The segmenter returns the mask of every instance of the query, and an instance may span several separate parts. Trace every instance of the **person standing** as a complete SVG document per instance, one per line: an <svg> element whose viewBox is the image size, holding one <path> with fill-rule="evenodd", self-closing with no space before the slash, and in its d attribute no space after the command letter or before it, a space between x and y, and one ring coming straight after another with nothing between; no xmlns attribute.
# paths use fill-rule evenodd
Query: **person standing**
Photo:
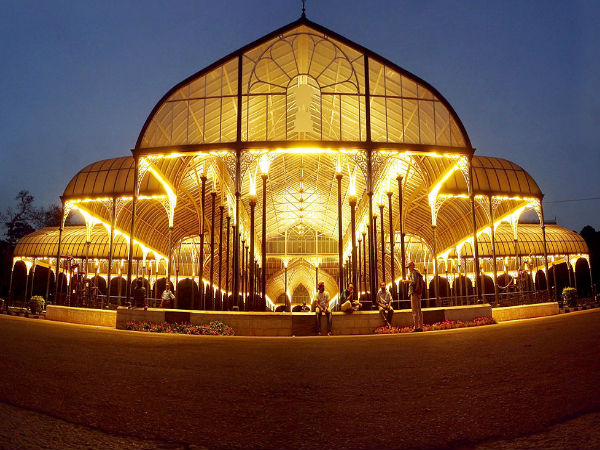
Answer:
<svg viewBox="0 0 600 450"><path fill-rule="evenodd" d="M142 283L142 280L138 278L136 281L136 286L133 291L133 299L135 307L143 308L147 311L146 294L146 290Z"/></svg>
<svg viewBox="0 0 600 450"><path fill-rule="evenodd" d="M327 319L327 333L330 337L332 326L332 313L329 304L330 299L328 294L325 290L324 286L324 282L318 282L318 291L316 297L316 311L317 333L319 335L321 335L321 316L325 315Z"/></svg>
<svg viewBox="0 0 600 450"><path fill-rule="evenodd" d="M376 299L379 312L388 328L391 328L393 314L394 312L392 305L392 298L386 287L385 283L381 281L380 286L380 290L378 291Z"/></svg>
<svg viewBox="0 0 600 450"><path fill-rule="evenodd" d="M407 267L410 271L409 276L409 284L408 295L410 296L414 325L414 332L423 332L423 316L421 308L421 297L424 285L424 281L422 275L416 270L414 261L410 261Z"/></svg>

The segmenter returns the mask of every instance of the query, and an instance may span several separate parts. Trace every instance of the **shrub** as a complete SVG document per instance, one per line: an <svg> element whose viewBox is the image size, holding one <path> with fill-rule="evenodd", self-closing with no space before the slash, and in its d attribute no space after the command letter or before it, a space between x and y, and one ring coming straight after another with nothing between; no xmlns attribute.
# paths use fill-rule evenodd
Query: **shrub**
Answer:
<svg viewBox="0 0 600 450"><path fill-rule="evenodd" d="M29 301L29 307L31 311L32 314L40 314L43 310L45 305L45 301L43 297L39 296L32 296Z"/></svg>
<svg viewBox="0 0 600 450"><path fill-rule="evenodd" d="M480 317L474 319L471 321L463 322L459 320L451 321L437 322L431 325L427 324L423 324L423 331L430 331L460 328L481 326L495 324L496 322L492 317ZM375 329L374 334L387 334L408 333L413 331L414 327L405 327L401 328L395 327L389 328L381 326Z"/></svg>
<svg viewBox="0 0 600 450"><path fill-rule="evenodd" d="M575 288L569 287L565 287L562 292L562 298L565 303L570 307L574 307L577 306L577 291Z"/></svg>
<svg viewBox="0 0 600 450"><path fill-rule="evenodd" d="M230 336L234 335L234 330L229 326L219 321L213 321L206 325L195 325L188 323L166 323L168 322L157 323L146 321L130 321L126 323L126 330L137 331L173 334L177 334L225 336Z"/></svg>

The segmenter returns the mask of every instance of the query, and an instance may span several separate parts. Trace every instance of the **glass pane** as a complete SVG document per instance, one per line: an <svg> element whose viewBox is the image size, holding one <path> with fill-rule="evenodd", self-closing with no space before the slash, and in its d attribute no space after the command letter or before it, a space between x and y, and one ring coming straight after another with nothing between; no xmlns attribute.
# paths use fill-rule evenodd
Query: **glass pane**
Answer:
<svg viewBox="0 0 600 450"><path fill-rule="evenodd" d="M450 132L450 120L449 113L445 106L439 102L434 102L435 112L436 134L436 141L437 145L447 146L451 145Z"/></svg>
<svg viewBox="0 0 600 450"><path fill-rule="evenodd" d="M409 143L420 143L419 136L419 130L417 102L416 100L412 100L404 99L403 102L404 138L404 142Z"/></svg>
<svg viewBox="0 0 600 450"><path fill-rule="evenodd" d="M322 112L323 110L322 122L323 140L342 140L341 136L342 134L340 127L340 95L326 95L322 95Z"/></svg>
<svg viewBox="0 0 600 450"><path fill-rule="evenodd" d="M419 113L420 135L420 143L425 144L435 144L434 114L433 102L429 101L423 101L419 100Z"/></svg>
<svg viewBox="0 0 600 450"><path fill-rule="evenodd" d="M371 137L372 141L381 142L387 142L386 112L385 105L385 97L371 97Z"/></svg>
<svg viewBox="0 0 600 450"><path fill-rule="evenodd" d="M358 96L344 95L340 96L341 102L341 111L342 123L340 140L349 141L360 141L360 131L361 121L365 121L361 116L361 107Z"/></svg>
<svg viewBox="0 0 600 450"><path fill-rule="evenodd" d="M369 69L370 95L385 95L385 75L384 66L377 62L371 58L369 58Z"/></svg>

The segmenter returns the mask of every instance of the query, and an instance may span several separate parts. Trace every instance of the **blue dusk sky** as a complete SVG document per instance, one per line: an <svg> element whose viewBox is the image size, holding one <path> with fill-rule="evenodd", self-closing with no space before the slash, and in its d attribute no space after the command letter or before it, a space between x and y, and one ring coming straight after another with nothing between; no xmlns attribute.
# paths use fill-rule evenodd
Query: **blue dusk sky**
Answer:
<svg viewBox="0 0 600 450"><path fill-rule="evenodd" d="M307 0L308 18L374 51L432 84L453 106L465 126L477 153L509 159L529 171L545 194L545 217L578 232L586 223L600 229L600 143L600 1L371 1ZM174 85L227 54L300 17L300 0L240 1L119 1L2 1L0 19L0 87L0 211L11 205L18 190L29 189L39 206L57 202L70 178L93 161L130 154L142 125L157 101ZM597 200L563 202L593 197Z"/></svg>

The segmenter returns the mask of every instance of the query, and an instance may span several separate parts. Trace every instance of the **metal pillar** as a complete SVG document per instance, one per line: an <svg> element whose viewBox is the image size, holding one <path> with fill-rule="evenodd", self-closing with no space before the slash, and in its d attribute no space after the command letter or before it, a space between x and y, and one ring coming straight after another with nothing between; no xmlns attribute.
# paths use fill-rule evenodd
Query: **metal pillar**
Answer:
<svg viewBox="0 0 600 450"><path fill-rule="evenodd" d="M373 190L372 167L372 159L371 150L367 150L367 177L368 213L369 226L368 226L367 231L369 238L369 274L370 298L374 306L375 304L375 297L377 289L377 279L376 246L374 242L376 238L376 228L374 227L373 204Z"/></svg>
<svg viewBox="0 0 600 450"><path fill-rule="evenodd" d="M474 289L479 303L483 302L482 301L483 282L484 284L483 274L480 282L480 271L479 258L477 234L476 212L475 207L475 197L473 185L472 160L472 156L469 156L468 160L469 182L469 191L471 206L472 217L473 239L474 269L475 276L474 278L475 282Z"/></svg>
<svg viewBox="0 0 600 450"><path fill-rule="evenodd" d="M319 270L318 260L315 265L315 279L316 283L315 284L315 289L318 290L318 284L319 280L318 276Z"/></svg>
<svg viewBox="0 0 600 450"><path fill-rule="evenodd" d="M490 225L489 223L492 248L493 267L494 281L494 300L496 305L500 304L499 303L499 297L497 281L497 269L496 250L495 241L494 218L494 214L492 202L492 196L488 196L489 215Z"/></svg>
<svg viewBox="0 0 600 450"><path fill-rule="evenodd" d="M374 276L373 276L375 284L375 289L373 292L374 297L377 293L378 285L378 264L377 249L378 245L377 238L377 229L378 231L377 222L377 214L373 214L373 227L372 231L373 239L372 241L373 245L373 249L371 254L373 255L373 260Z"/></svg>
<svg viewBox="0 0 600 450"><path fill-rule="evenodd" d="M199 307L204 310L206 307L203 277L204 273L204 245L205 223L205 204L206 184L207 178L204 172L201 176L201 218L200 233L199 240L200 238L199 259Z"/></svg>
<svg viewBox="0 0 600 450"><path fill-rule="evenodd" d="M226 227L227 231L226 240L226 273L225 277L226 289L226 295L228 295L229 290L230 260L230 237L231 227L230 223L231 219L228 213L226 217Z"/></svg>
<svg viewBox="0 0 600 450"><path fill-rule="evenodd" d="M357 200L355 196L350 196L349 201L351 213L351 239L352 253L351 282L356 290L357 263L356 233L356 204ZM341 293L344 287L340 286L339 292ZM340 219L340 225L341 223L341 217ZM341 252L341 246L340 248L340 254Z"/></svg>
<svg viewBox="0 0 600 450"><path fill-rule="evenodd" d="M560 300L558 290L556 275L556 267L554 259L555 259L553 255L552 263L553 277L554 293L556 294L554 295L555 299L558 302Z"/></svg>
<svg viewBox="0 0 600 450"><path fill-rule="evenodd" d="M401 273L403 282L406 278L406 265L405 242L405 235L403 219L403 177L400 175L397 176L398 188L398 203L400 235L400 253ZM401 283L400 287L399 292L400 297L404 299L404 283Z"/></svg>
<svg viewBox="0 0 600 450"><path fill-rule="evenodd" d="M439 306L440 301L439 298L439 277L438 270L437 247L437 238L436 225L432 225L433 241L433 269L434 291L434 306Z"/></svg>
<svg viewBox="0 0 600 450"><path fill-rule="evenodd" d="M382 278L382 282L386 282L385 254L385 237L384 214L384 206L381 202L379 205L381 222L380 224L381 230L381 256Z"/></svg>
<svg viewBox="0 0 600 450"><path fill-rule="evenodd" d="M45 295L44 299L48 302L49 291L50 279L51 266L49 263L49 266L47 268L47 277L46 284Z"/></svg>
<svg viewBox="0 0 600 450"><path fill-rule="evenodd" d="M366 242L367 240L366 231L362 231L363 251L363 274L362 272L363 280L362 284L365 294L368 290L367 285L367 256L366 247L367 243Z"/></svg>
<svg viewBox="0 0 600 450"><path fill-rule="evenodd" d="M55 273L56 275L55 290L54 303L58 305L59 285L59 273L60 267L61 249L62 235L65 221L64 214L65 209L63 200L62 204L62 208L61 221L59 229L59 233L57 253L56 262L56 269ZM9 300L13 299L12 298L12 272L14 269L14 263L15 262L11 261L12 266L9 290ZM8 306L8 300L7 303Z"/></svg>
<svg viewBox="0 0 600 450"><path fill-rule="evenodd" d="M171 281L170 277L172 272L172 264L173 242L173 227L169 227L169 235L168 254L167 269L166 280L169 284Z"/></svg>
<svg viewBox="0 0 600 450"><path fill-rule="evenodd" d="M286 311L291 312L291 299L288 298L288 293L287 295L288 287L288 275L287 262L284 268L284 293L285 297ZM289 307L288 309L288 305L289 303Z"/></svg>
<svg viewBox="0 0 600 450"><path fill-rule="evenodd" d="M112 199L111 218L110 232L109 249L108 261L107 274L107 303L111 304L110 303L111 289L110 285L111 281L113 254L114 231L116 223L116 199L114 198Z"/></svg>
<svg viewBox="0 0 600 450"><path fill-rule="evenodd" d="M133 195L132 202L131 223L129 237L129 244L128 267L127 275L126 298L129 305L132 301L131 276L132 278L134 242L135 231L136 211L136 206L138 194L139 161L139 158L135 156L134 161Z"/></svg>
<svg viewBox="0 0 600 450"><path fill-rule="evenodd" d="M257 201L257 198L255 194L251 194L249 197L250 213L250 260L252 263L250 269L250 293L249 297L251 305L254 305L255 301L255 263L254 265L255 257L255 231L254 233L255 225L255 209Z"/></svg>
<svg viewBox="0 0 600 450"><path fill-rule="evenodd" d="M341 183L343 177L342 173L336 173L337 184L338 190L338 268L339 292L341 293L343 289L344 274L343 267L343 247L342 224L342 193L341 195L342 187ZM356 204L356 198L355 201Z"/></svg>
<svg viewBox="0 0 600 450"><path fill-rule="evenodd" d="M245 244L244 248L245 268L245 289L246 301L248 304L248 293L250 281L249 276L249 246Z"/></svg>
<svg viewBox="0 0 600 450"><path fill-rule="evenodd" d="M398 294L397 293L397 287L395 279L395 275L394 240L393 219L392 202L392 192L391 190L387 192L388 200L389 231L390 249L390 265L391 287L393 292L391 297L395 298Z"/></svg>
<svg viewBox="0 0 600 450"><path fill-rule="evenodd" d="M551 296L550 283L548 278L549 276L548 260L547 247L546 234L544 216L542 202L541 198L539 201L540 211L540 225L542 229L543 244L544 254L544 263L546 271L545 277L546 279L546 289L549 296Z"/></svg>
<svg viewBox="0 0 600 450"><path fill-rule="evenodd" d="M261 239L262 257L262 265L263 269L262 274L261 288L263 299L264 304L266 304L266 272L267 264L266 241L266 204L267 200L266 195L266 184L268 175L264 172L261 176L262 180L262 235Z"/></svg>
<svg viewBox="0 0 600 450"><path fill-rule="evenodd" d="M218 280L220 305L219 306L220 310L223 310L223 294L222 281L223 243L223 216L224 206L220 204L219 209L220 216L219 223L219 247L218 251L219 255Z"/></svg>
<svg viewBox="0 0 600 450"><path fill-rule="evenodd" d="M213 310L215 309L215 300L214 277L214 256L215 244L215 212L216 192L211 190L211 230L210 253L210 270L209 279L210 287L209 285L210 299L210 309Z"/></svg>
<svg viewBox="0 0 600 450"><path fill-rule="evenodd" d="M361 271L362 263L362 257L361 246L362 240L359 236L358 241L357 249L358 251L358 256L357 277L357 281L358 285L354 287L358 297L362 289L362 269Z"/></svg>
<svg viewBox="0 0 600 450"><path fill-rule="evenodd" d="M242 302L244 306L244 310L247 311L249 306L247 302L246 303L246 298L245 294L247 290L246 287L246 269L245 264L246 260L245 255L245 239L242 239L241 242L241 290L240 290Z"/></svg>

